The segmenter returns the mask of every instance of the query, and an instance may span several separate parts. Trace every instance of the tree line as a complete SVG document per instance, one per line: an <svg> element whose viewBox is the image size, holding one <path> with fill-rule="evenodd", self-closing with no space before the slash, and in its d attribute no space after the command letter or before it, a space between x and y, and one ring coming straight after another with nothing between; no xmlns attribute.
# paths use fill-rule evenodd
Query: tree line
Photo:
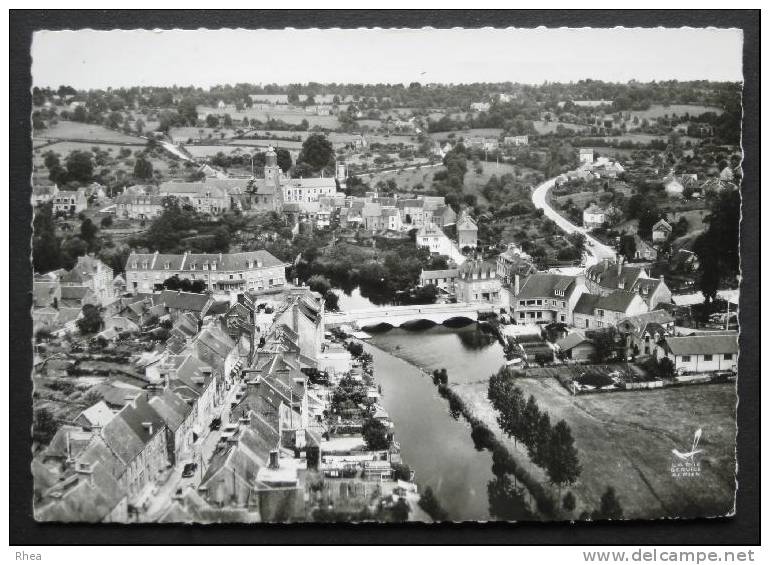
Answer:
<svg viewBox="0 0 770 565"><path fill-rule="evenodd" d="M563 419L552 426L548 413L540 409L533 395L526 399L524 393L514 382L515 372L505 366L489 379L488 398L498 412L497 423L503 431L516 442L521 442L526 446L530 459L545 470L550 482L561 487L572 484L578 479L582 470L570 427Z"/></svg>

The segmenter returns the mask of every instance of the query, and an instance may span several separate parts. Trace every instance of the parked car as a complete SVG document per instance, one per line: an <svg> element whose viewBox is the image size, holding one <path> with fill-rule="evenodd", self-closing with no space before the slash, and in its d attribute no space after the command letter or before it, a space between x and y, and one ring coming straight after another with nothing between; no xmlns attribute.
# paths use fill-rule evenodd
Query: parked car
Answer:
<svg viewBox="0 0 770 565"><path fill-rule="evenodd" d="M197 468L197 464L195 463L189 463L184 466L182 473L182 477L184 478L188 478L193 476Z"/></svg>

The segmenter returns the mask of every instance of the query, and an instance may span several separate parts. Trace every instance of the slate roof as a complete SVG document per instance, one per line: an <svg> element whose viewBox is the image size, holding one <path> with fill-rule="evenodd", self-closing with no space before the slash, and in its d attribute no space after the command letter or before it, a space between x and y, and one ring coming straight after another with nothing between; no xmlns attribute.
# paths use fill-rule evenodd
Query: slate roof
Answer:
<svg viewBox="0 0 770 565"><path fill-rule="evenodd" d="M104 400L100 400L100 401L81 412L77 419L83 417L93 426L103 427L109 423L115 415L115 414L108 406Z"/></svg>
<svg viewBox="0 0 770 565"><path fill-rule="evenodd" d="M202 294L178 291L163 290L157 298L157 303L164 304L168 309L182 310L190 312L203 312L211 298L208 294Z"/></svg>
<svg viewBox="0 0 770 565"><path fill-rule="evenodd" d="M664 310L655 310L653 311L637 315L626 318L618 323L621 324L626 323L634 328L634 332L641 336L646 330L644 329L650 324L654 324L658 326L672 324L674 320L673 316L668 312Z"/></svg>
<svg viewBox="0 0 770 565"><path fill-rule="evenodd" d="M564 290L564 298L569 297L576 287L576 277L572 276L547 273L536 273L527 277L520 286L520 291L515 299L552 298L556 296L554 290Z"/></svg>
<svg viewBox="0 0 770 565"><path fill-rule="evenodd" d="M164 421L149 404L146 393L141 393L134 402L126 404L102 430L102 437L110 449L118 455L123 463L128 464L138 455L142 452L146 444L157 434L163 432ZM143 424L152 424L151 430Z"/></svg>
<svg viewBox="0 0 770 565"><path fill-rule="evenodd" d="M126 496L125 492L120 485L105 468L102 464L96 463L92 469L90 482L81 477L74 476L63 484L60 483L49 489L48 496L49 503L35 509L35 518L39 521L60 521L65 522L72 521L75 516L79 522L86 522L90 523L101 522ZM60 493L60 498L52 498L53 491Z"/></svg>
<svg viewBox="0 0 770 565"><path fill-rule="evenodd" d="M727 334L709 335L694 335L678 337L666 337L664 347L674 355L694 355L711 354L738 353L738 337L737 333L725 333Z"/></svg>
<svg viewBox="0 0 770 565"><path fill-rule="evenodd" d="M598 295L594 295L587 293L583 293L579 298L574 308L573 313L578 314L593 315L595 309L600 298Z"/></svg>
<svg viewBox="0 0 770 565"><path fill-rule="evenodd" d="M444 270L423 270L421 273L421 278L424 279L451 278L456 278L458 275L458 269L446 269Z"/></svg>
<svg viewBox="0 0 770 565"><path fill-rule="evenodd" d="M189 197L198 197L217 198L222 199L227 198L227 192L220 188L211 185L206 182L188 182L170 181L160 184L159 191L161 195L170 194L183 195Z"/></svg>
<svg viewBox="0 0 770 565"><path fill-rule="evenodd" d="M479 231L475 221L464 211L463 211L460 217L457 221L456 228L459 232L460 230Z"/></svg>
<svg viewBox="0 0 770 565"><path fill-rule="evenodd" d="M192 407L188 404L179 396L166 388L162 394L151 397L149 401L150 405L164 421L169 430L175 432L184 421L186 417L190 414Z"/></svg>
<svg viewBox="0 0 770 565"><path fill-rule="evenodd" d="M147 270L198 271L203 271L203 265L216 263L218 271L232 271L247 270L249 262L253 263L255 268L258 263L263 268L282 266L284 263L265 250L256 250L247 252L220 254L195 254L191 253L179 255L150 253L146 254L133 253L127 258L125 271L143 270L143 262L148 264ZM170 264L168 269L164 268L166 263ZM195 270L190 267L196 265ZM137 263L136 269L132 266Z"/></svg>
<svg viewBox="0 0 770 565"><path fill-rule="evenodd" d="M55 297L57 297L59 285L57 282L49 281L33 281L33 306L38 307L44 307L50 305Z"/></svg>
<svg viewBox="0 0 770 565"><path fill-rule="evenodd" d="M573 331L565 336L564 338L556 342L556 345L558 345L562 351L567 351L585 342L592 343L584 334L578 331Z"/></svg>
<svg viewBox="0 0 770 565"><path fill-rule="evenodd" d="M618 289L619 280L624 280L624 288L629 289L636 283L638 278L645 274L644 268L626 265L621 266L621 273L619 278L617 271L617 264L613 263L605 264L603 261L589 267L586 271L586 275L588 279L596 282L601 286L607 288Z"/></svg>
<svg viewBox="0 0 770 565"><path fill-rule="evenodd" d="M485 275L488 277L493 277L496 272L497 267L496 263L480 260L468 260L459 267L458 272L462 278L471 278L473 274L480 275Z"/></svg>

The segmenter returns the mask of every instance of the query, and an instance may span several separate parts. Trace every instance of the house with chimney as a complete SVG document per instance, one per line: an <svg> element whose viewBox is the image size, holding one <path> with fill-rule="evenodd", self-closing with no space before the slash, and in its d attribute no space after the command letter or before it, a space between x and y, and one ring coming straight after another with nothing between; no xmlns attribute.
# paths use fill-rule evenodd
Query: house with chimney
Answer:
<svg viewBox="0 0 770 565"><path fill-rule="evenodd" d="M607 221L607 210L606 210L593 203L583 210L583 226L589 230L602 227Z"/></svg>
<svg viewBox="0 0 770 565"><path fill-rule="evenodd" d="M427 270L422 269L420 276L420 286L432 285L441 290L447 293L453 293L455 289L455 285L459 276L459 269Z"/></svg>
<svg viewBox="0 0 770 565"><path fill-rule="evenodd" d="M531 257L528 255L515 244L511 243L504 252L500 253L497 258L497 275L505 285L512 284L516 275L523 277L533 274L537 271L531 261Z"/></svg>
<svg viewBox="0 0 770 565"><path fill-rule="evenodd" d="M227 191L207 182L196 182L168 181L161 184L159 188L159 195L162 199L171 196L190 205L200 214L219 215L230 209L231 200Z"/></svg>
<svg viewBox="0 0 770 565"><path fill-rule="evenodd" d="M640 355L653 355L658 343L667 336L673 335L675 321L673 316L665 310L654 310L649 312L629 317L622 320L616 326L619 333L624 336L627 350L629 354Z"/></svg>
<svg viewBox="0 0 770 565"><path fill-rule="evenodd" d="M619 321L628 317L648 312L648 307L640 295L633 292L622 290L616 290L606 295L598 295L587 293L583 293L578 300L573 311L573 325L580 329L601 329L609 327L615 327Z"/></svg>
<svg viewBox="0 0 770 565"><path fill-rule="evenodd" d="M499 303L501 299L501 281L496 275L496 264L482 259L473 259L465 262L458 268L458 273L455 283L455 293L458 302L485 302L495 304Z"/></svg>
<svg viewBox="0 0 770 565"><path fill-rule="evenodd" d="M468 248L476 249L478 242L478 227L476 223L464 209L457 221L456 226L458 241L458 246L460 250Z"/></svg>
<svg viewBox="0 0 770 565"><path fill-rule="evenodd" d="M193 406L167 388L161 386L153 389L149 402L154 411L158 414L165 424L167 452L169 462L172 466L191 457L193 451L195 416Z"/></svg>
<svg viewBox="0 0 770 565"><path fill-rule="evenodd" d="M223 254L200 254L188 253L180 254L140 253L132 252L127 259L125 267L127 289L131 292L150 292L161 287L165 280L174 276L192 281L200 280L204 282L207 289L216 294L228 294L246 291L266 293L280 291L285 285L285 264L265 250Z"/></svg>
<svg viewBox="0 0 770 565"><path fill-rule="evenodd" d="M432 224L428 224L419 229L415 237L415 242L418 247L427 247L432 254L443 255L448 257L454 261L458 265L464 263L466 259L458 247L438 226Z"/></svg>
<svg viewBox="0 0 770 565"><path fill-rule="evenodd" d="M670 237L673 231L672 226L664 219L662 218L653 225L652 230L652 240L653 244L661 243L667 241Z"/></svg>
<svg viewBox="0 0 770 565"><path fill-rule="evenodd" d="M521 324L547 324L556 322L568 324L572 323L574 309L580 297L586 290L581 280L576 276L546 273L536 273L525 277L514 276L511 307L515 320Z"/></svg>
<svg viewBox="0 0 770 565"><path fill-rule="evenodd" d="M597 295L607 295L618 290L638 293L648 306L648 310L655 309L660 303L671 303L671 293L662 276L658 279L650 277L645 267L638 265L628 265L620 255L614 263L607 258L587 269L585 275L585 285L589 293Z"/></svg>

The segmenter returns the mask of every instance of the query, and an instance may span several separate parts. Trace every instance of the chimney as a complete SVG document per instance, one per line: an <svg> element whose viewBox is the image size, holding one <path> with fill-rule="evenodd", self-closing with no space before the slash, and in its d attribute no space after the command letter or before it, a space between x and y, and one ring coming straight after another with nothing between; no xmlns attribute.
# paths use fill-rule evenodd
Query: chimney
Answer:
<svg viewBox="0 0 770 565"><path fill-rule="evenodd" d="M664 276L662 273L659 278L660 282L663 283L665 282L664 277Z"/></svg>
<svg viewBox="0 0 770 565"><path fill-rule="evenodd" d="M292 329L297 332L299 332L299 308L297 303L295 302L292 309L292 319L293 327Z"/></svg>
<svg viewBox="0 0 770 565"><path fill-rule="evenodd" d="M609 269L609 264L610 260L609 257L605 257L603 260L603 264L604 268L605 271Z"/></svg>
<svg viewBox="0 0 770 565"><path fill-rule="evenodd" d="M136 402L140 395L142 394L128 394L130 395L126 395L125 400L126 398L126 404L131 406L132 408L136 408Z"/></svg>
<svg viewBox="0 0 770 565"><path fill-rule="evenodd" d="M618 255L616 263L617 263L617 276L620 277L622 272L623 261L623 257L622 255Z"/></svg>
<svg viewBox="0 0 770 565"><path fill-rule="evenodd" d="M150 436L152 436L153 432L153 426L152 422L143 422L142 425L147 431Z"/></svg>
<svg viewBox="0 0 770 565"><path fill-rule="evenodd" d="M518 273L514 275L514 295L517 297L520 291L520 277Z"/></svg>
<svg viewBox="0 0 770 565"><path fill-rule="evenodd" d="M279 469L279 455L278 450L271 450L269 454L269 462L268 469Z"/></svg>
<svg viewBox="0 0 770 565"><path fill-rule="evenodd" d="M76 464L76 472L79 478L88 481L89 485L94 486L93 473L93 468L95 467L95 463L91 464L81 462Z"/></svg>

